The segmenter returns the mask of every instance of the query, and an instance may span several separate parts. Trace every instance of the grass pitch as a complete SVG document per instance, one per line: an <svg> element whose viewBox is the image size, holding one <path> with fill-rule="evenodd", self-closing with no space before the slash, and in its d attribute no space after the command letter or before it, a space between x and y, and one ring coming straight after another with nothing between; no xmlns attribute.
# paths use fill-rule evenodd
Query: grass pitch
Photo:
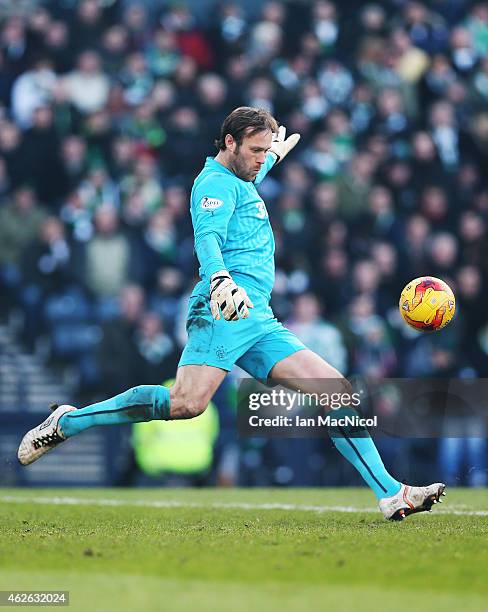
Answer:
<svg viewBox="0 0 488 612"><path fill-rule="evenodd" d="M354 610L359 611L401 609L457 611L485 610L488 599L488 491L449 489L444 505L435 507L433 513L414 515L402 523L388 523L376 511L373 495L365 489L282 489L190 490L174 489L92 490L0 489L0 590L70 590L70 610L90 611L107 610L230 611Z"/></svg>

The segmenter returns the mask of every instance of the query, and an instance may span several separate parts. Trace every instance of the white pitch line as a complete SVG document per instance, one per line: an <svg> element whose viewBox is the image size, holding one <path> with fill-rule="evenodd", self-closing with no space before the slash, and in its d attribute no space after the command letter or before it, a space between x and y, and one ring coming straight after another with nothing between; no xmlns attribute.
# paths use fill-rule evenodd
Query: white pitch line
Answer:
<svg viewBox="0 0 488 612"><path fill-rule="evenodd" d="M293 504L271 503L219 502L202 503L173 500L152 500L95 499L68 497L52 497L0 496L0 502L9 503L52 505L79 505L109 507L121 507L125 506L134 507L161 508L240 509L249 510L270 510L305 511L319 513L331 512L348 513L378 513L378 509L370 507L336 506L303 505ZM462 510L454 507L444 509L436 508L436 514L470 516L488 516L488 510Z"/></svg>
<svg viewBox="0 0 488 612"><path fill-rule="evenodd" d="M340 512L377 512L376 508L362 508L342 506L324 506L270 503L255 504L244 502L212 502L206 503L171 500L133 500L62 497L40 497L0 496L0 501L8 503L27 503L47 505L91 505L109 507L129 506L134 507L163 508L204 508L227 509L265 510L309 511L318 513L335 511Z"/></svg>

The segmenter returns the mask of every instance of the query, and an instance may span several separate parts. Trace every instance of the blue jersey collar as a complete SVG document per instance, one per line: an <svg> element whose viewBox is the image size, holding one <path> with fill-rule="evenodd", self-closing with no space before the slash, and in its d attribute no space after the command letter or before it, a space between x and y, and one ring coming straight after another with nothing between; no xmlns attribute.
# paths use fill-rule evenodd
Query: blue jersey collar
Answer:
<svg viewBox="0 0 488 612"><path fill-rule="evenodd" d="M223 171L237 178L236 175L225 166L213 158L213 157L207 156L205 166L215 168L213 169L218 169L219 171Z"/></svg>

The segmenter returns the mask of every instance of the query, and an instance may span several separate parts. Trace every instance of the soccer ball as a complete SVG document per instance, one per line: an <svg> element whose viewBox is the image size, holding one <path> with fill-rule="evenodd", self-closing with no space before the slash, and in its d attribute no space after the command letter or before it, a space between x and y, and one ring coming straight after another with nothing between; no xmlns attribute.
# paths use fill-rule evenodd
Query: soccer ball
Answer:
<svg viewBox="0 0 488 612"><path fill-rule="evenodd" d="M419 331L428 332L437 331L445 327L453 318L455 311L455 297L450 287L442 280L434 277L424 276L412 280L402 291L399 303L399 310L405 322L411 327Z"/></svg>

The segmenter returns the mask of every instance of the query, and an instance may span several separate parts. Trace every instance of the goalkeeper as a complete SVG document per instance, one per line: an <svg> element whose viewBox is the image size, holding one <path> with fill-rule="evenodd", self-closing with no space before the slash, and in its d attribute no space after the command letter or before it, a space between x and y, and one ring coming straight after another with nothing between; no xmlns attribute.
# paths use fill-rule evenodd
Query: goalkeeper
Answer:
<svg viewBox="0 0 488 612"><path fill-rule="evenodd" d="M274 281L274 239L266 207L256 188L273 166L282 161L299 140L298 133L285 138L286 132L266 110L240 106L224 119L216 145L219 151L215 158L207 158L204 168L195 180L191 196L191 212L201 279L191 295L187 322L188 340L180 361L175 383L170 389L156 385L140 385L112 398L80 409L67 405L57 406L51 416L24 436L18 451L19 462L30 464L56 445L92 426L147 421L192 418L202 413L228 372L236 364L259 380L276 379L305 393L319 392L320 381L328 379L348 390L348 383L337 370L307 348L275 318L269 304ZM401 519L411 513L430 509L444 491L444 485L439 483L425 487L411 487L401 484L388 473L368 432L345 427L330 433L335 446L355 467L377 496L382 513L389 519ZM347 415L351 409L341 408L335 416Z"/></svg>

